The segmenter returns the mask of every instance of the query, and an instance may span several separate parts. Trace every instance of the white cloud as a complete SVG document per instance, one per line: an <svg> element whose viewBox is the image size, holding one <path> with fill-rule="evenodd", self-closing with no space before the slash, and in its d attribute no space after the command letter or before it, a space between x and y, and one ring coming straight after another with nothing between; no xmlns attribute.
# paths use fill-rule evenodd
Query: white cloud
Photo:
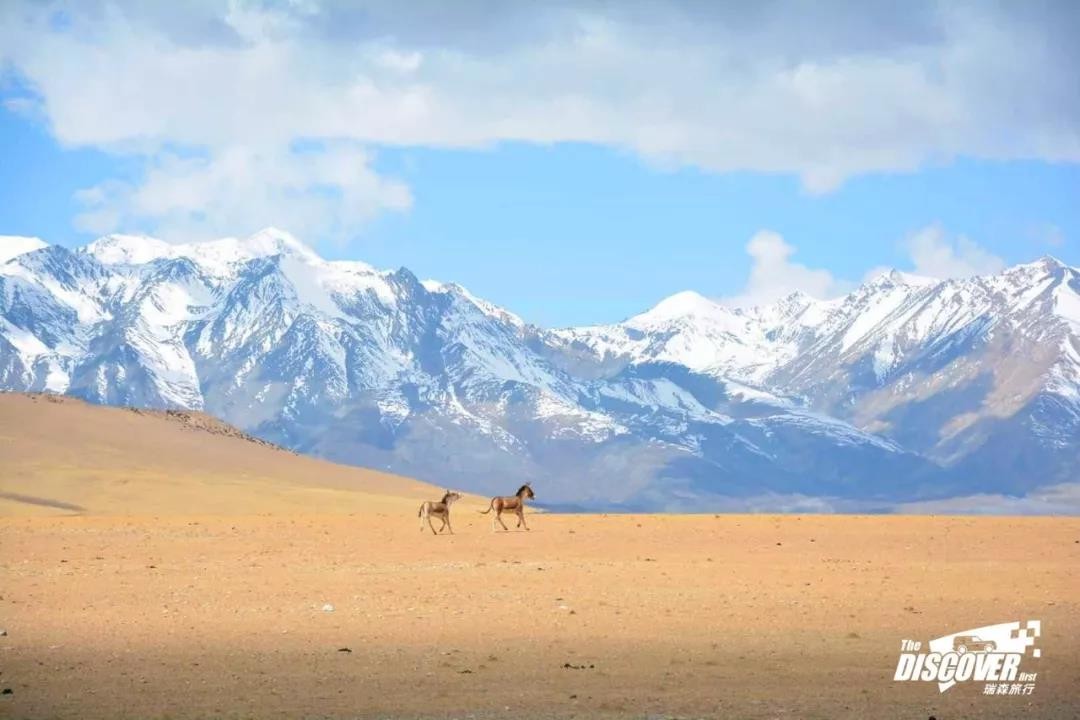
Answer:
<svg viewBox="0 0 1080 720"><path fill-rule="evenodd" d="M736 307L748 307L771 303L797 291L818 299L828 299L842 295L854 289L858 283L835 276L827 269L813 268L790 260L798 250L776 232L763 229L754 235L745 247L752 260L751 269L744 289L737 296L721 299L723 303ZM909 256L910 272L917 275L940 279L960 278L997 273L1005 267L1004 261L965 236L949 236L940 225L933 224L912 233L902 243ZM861 282L868 282L895 268L878 265L865 273Z"/></svg>
<svg viewBox="0 0 1080 720"><path fill-rule="evenodd" d="M910 255L914 274L940 279L963 278L979 275L994 274L1005 267L1005 262L965 236L949 236L939 224L925 227L911 235L904 243Z"/></svg>
<svg viewBox="0 0 1080 720"><path fill-rule="evenodd" d="M715 3L414 3L362 2L98 3L0 3L0 56L30 88L58 141L134 154L160 175L176 147L205 158L212 168L228 164L235 152L257 158L271 179L308 160L291 157L296 141L325 141L372 145L472 147L510 140L537 142L582 141L628 149L657 162L692 165L716 172L743 170L797 174L809 192L825 192L861 173L907 171L960 156L1080 162L1080 97L1075 92L1077 13L1073 4L916 2L844 5ZM147 206L113 208L122 222L153 212ZM227 210L241 196L222 183L226 197L211 213ZM342 215L333 225L353 224L361 215Z"/></svg>
<svg viewBox="0 0 1080 720"><path fill-rule="evenodd" d="M231 234L245 235L267 225L304 229L309 237L346 240L350 232L384 209L401 210L409 207L412 199L407 187L372 172L367 153L357 147L337 144L310 150L255 151L245 146L217 149L211 158L185 158L170 154L156 156L140 185L109 182L81 191L77 198L86 209L76 219L76 226L89 232L104 233L118 227L138 227L151 222L162 238L180 240L206 239Z"/></svg>
<svg viewBox="0 0 1080 720"><path fill-rule="evenodd" d="M849 289L849 284L837 280L829 271L822 269L813 269L790 260L797 249L784 241L781 235L773 231L763 230L755 234L747 244L746 250L752 259L751 271L745 288L739 296L726 299L725 303L738 307L747 307L769 303L787 296L797 291L819 299L834 297Z"/></svg>

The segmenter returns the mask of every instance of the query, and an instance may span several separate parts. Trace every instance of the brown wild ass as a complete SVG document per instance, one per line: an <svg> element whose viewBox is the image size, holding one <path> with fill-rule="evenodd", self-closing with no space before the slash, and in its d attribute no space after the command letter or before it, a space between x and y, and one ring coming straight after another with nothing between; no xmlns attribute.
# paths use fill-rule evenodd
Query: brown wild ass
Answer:
<svg viewBox="0 0 1080 720"><path fill-rule="evenodd" d="M529 530L524 518L525 499L534 499L535 494L527 482L512 496L493 497L487 510L479 512L486 514L494 509L496 513L492 521L492 529L494 533L496 520L508 532L507 526L501 519L501 514L505 511L512 511L518 516L518 523L516 527L524 527Z"/></svg>
<svg viewBox="0 0 1080 720"><path fill-rule="evenodd" d="M450 534L454 534L450 522L450 507L452 503L461 497L458 493L447 490L443 498L437 502L426 501L420 507L418 515L420 518L420 530L422 533L425 519L433 534L437 534L431 520L432 515L438 518L443 522L438 532L442 533L443 529L449 528Z"/></svg>

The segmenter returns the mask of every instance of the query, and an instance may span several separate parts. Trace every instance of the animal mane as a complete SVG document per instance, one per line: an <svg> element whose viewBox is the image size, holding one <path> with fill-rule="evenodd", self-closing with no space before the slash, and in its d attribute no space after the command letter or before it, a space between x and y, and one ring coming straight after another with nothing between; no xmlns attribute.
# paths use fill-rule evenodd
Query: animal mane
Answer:
<svg viewBox="0 0 1080 720"><path fill-rule="evenodd" d="M528 483L522 485L515 494L519 496L529 487Z"/></svg>

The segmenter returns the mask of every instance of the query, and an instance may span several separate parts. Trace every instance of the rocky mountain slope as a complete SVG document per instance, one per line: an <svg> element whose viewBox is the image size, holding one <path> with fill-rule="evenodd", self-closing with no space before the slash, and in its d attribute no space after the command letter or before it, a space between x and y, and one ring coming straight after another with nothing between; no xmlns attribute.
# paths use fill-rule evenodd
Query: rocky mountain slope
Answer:
<svg viewBox="0 0 1080 720"><path fill-rule="evenodd" d="M422 282L406 269L380 271L358 262L327 262L287 233L269 229L248 238L178 246L138 236L108 236L77 250L0 237L0 388L68 393L97 403L203 410L264 439L306 453L489 493L531 479L549 504L579 507L657 509L878 509L981 493L1017 496L1078 480L1080 456L1080 271L1048 258L989 277L941 282L892 272L830 302L794 295L770 307L731 309L693 293L682 293L621 324L553 331L535 327L453 284Z"/></svg>

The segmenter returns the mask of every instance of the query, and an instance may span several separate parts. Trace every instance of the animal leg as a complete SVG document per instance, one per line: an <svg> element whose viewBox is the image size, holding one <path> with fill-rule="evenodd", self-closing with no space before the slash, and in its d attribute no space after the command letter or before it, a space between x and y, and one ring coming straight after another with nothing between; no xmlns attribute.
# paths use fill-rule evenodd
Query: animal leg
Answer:
<svg viewBox="0 0 1080 720"><path fill-rule="evenodd" d="M427 517L428 524L433 534L437 534L432 522L430 514Z"/></svg>
<svg viewBox="0 0 1080 720"><path fill-rule="evenodd" d="M454 534L450 521L450 517L448 513L445 519L445 521L446 525L450 532L450 534Z"/></svg>
<svg viewBox="0 0 1080 720"><path fill-rule="evenodd" d="M523 511L519 511L518 516L519 514L519 525L523 525L528 532L531 529L527 525Z"/></svg>
<svg viewBox="0 0 1080 720"><path fill-rule="evenodd" d="M496 518L505 531L509 532L509 529L501 518L501 511L500 513L496 515Z"/></svg>

